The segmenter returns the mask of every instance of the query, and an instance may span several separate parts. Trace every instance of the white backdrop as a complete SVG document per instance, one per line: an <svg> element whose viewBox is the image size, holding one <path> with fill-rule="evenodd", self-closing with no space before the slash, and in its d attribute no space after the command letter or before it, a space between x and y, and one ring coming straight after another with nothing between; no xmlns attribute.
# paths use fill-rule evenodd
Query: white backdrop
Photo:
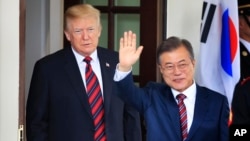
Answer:
<svg viewBox="0 0 250 141"><path fill-rule="evenodd" d="M201 21L202 6L203 2L202 0L168 0L167 10L167 37L172 36L178 36L182 38L184 38L190 41L194 48L195 56L197 60L200 44L199 41Z"/></svg>
<svg viewBox="0 0 250 141"><path fill-rule="evenodd" d="M18 104L19 68L19 0L0 0L0 141L13 141L17 140L18 115Z"/></svg>

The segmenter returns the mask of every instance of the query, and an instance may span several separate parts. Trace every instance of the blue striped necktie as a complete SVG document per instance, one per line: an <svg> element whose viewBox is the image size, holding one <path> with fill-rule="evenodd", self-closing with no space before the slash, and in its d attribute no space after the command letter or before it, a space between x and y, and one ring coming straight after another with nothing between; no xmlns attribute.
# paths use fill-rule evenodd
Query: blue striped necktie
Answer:
<svg viewBox="0 0 250 141"><path fill-rule="evenodd" d="M92 59L91 57L87 56L84 60L86 63L86 68L85 75L86 81L87 93L91 110L92 115L95 128L94 141L106 141L105 129L104 118L104 108L101 90L100 87L98 80L93 70L92 69L90 62Z"/></svg>

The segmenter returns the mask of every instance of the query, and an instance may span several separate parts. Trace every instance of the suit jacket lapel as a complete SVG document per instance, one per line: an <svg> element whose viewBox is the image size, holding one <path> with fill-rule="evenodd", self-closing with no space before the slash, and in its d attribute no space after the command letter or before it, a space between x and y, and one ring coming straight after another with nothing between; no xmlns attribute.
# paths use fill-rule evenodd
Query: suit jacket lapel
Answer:
<svg viewBox="0 0 250 141"><path fill-rule="evenodd" d="M112 77L113 79L113 74L114 68L112 69L110 61L106 55L108 54L102 52L102 50L98 49L97 48L98 54L98 55L100 63L101 70L103 83L103 90L104 102L105 114L108 115L110 107L112 90L113 90L112 87L113 81Z"/></svg>
<svg viewBox="0 0 250 141"><path fill-rule="evenodd" d="M193 122L189 131L188 138L191 138L195 133L199 126L202 124L206 114L208 108L207 104L208 106L207 100L206 100L208 96L208 94L202 90L200 86L197 85L197 91L195 105L194 113Z"/></svg>
<svg viewBox="0 0 250 141"><path fill-rule="evenodd" d="M89 114L89 116L93 117L92 116L89 104L88 103L88 99L84 86L82 79L81 74L79 69L74 55L71 49L72 48L66 48L65 51L65 66L64 68L67 74L68 74L67 77L68 77L70 82L71 82L73 89L74 87L75 93L72 93L76 95L82 104L83 106Z"/></svg>
<svg viewBox="0 0 250 141"><path fill-rule="evenodd" d="M164 99L167 109L169 115L168 116L170 117L171 125L172 126L174 131L176 131L176 136L180 137L181 139L181 131L179 117L178 106L175 100L175 98L174 98L170 88L167 88L165 92L163 93L166 95L166 99L165 97Z"/></svg>

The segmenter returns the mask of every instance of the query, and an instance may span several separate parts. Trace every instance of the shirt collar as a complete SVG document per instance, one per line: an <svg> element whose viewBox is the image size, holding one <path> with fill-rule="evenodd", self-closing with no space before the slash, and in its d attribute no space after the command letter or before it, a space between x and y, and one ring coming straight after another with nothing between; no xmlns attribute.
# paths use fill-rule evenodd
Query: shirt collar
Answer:
<svg viewBox="0 0 250 141"><path fill-rule="evenodd" d="M83 61L85 57L86 56L83 56L76 51L75 50L72 46L73 55L74 54L76 58L78 64L83 62ZM89 56L93 59L91 60L95 62L98 61L97 50L95 50L95 51Z"/></svg>
<svg viewBox="0 0 250 141"><path fill-rule="evenodd" d="M191 100L195 98L196 92L196 85L195 80L193 80L193 84L184 91L182 92L180 92L172 88L171 89L171 90L173 94L173 95L175 99L177 95L181 93L186 95L187 99L190 99Z"/></svg>
<svg viewBox="0 0 250 141"><path fill-rule="evenodd" d="M250 43L247 41L241 38L240 37L240 41L247 49L249 53L250 51Z"/></svg>

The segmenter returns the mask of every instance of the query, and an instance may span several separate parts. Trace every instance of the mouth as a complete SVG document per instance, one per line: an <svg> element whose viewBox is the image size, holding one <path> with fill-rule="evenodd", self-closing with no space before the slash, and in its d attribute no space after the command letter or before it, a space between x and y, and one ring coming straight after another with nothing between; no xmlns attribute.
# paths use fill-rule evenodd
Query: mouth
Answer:
<svg viewBox="0 0 250 141"><path fill-rule="evenodd" d="M91 44L90 43L85 43L82 45L86 46Z"/></svg>
<svg viewBox="0 0 250 141"><path fill-rule="evenodd" d="M90 47L91 45L91 43L85 43L81 45L84 47Z"/></svg>
<svg viewBox="0 0 250 141"><path fill-rule="evenodd" d="M178 79L174 79L172 80L176 83L179 83L183 81L185 79L183 78L176 78Z"/></svg>

